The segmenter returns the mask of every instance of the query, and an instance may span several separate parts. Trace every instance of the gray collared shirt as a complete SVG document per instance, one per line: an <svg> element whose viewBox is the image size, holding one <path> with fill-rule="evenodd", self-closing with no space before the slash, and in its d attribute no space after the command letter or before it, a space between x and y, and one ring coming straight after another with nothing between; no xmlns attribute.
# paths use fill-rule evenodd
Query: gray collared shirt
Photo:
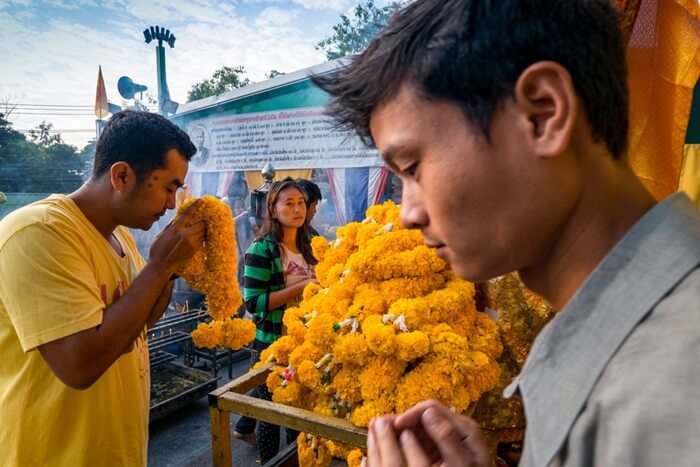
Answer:
<svg viewBox="0 0 700 467"><path fill-rule="evenodd" d="M700 466L700 332L700 213L684 194L675 194L650 210L607 255L556 318L545 327L536 340L521 373L505 391L506 398L518 392L523 400L528 424L521 467L559 467L608 466L615 467L676 466Z"/></svg>

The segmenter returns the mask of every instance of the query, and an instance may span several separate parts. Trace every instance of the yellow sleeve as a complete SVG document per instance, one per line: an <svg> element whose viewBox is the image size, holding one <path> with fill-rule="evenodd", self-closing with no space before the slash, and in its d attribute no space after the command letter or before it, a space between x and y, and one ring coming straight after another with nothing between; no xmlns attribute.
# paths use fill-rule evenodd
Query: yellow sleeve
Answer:
<svg viewBox="0 0 700 467"><path fill-rule="evenodd" d="M100 296L95 272L86 254L81 252L75 242L57 230L43 224L33 224L14 234L0 250L0 298L18 336L23 351L27 352L41 345L79 332L101 324L105 305Z"/></svg>

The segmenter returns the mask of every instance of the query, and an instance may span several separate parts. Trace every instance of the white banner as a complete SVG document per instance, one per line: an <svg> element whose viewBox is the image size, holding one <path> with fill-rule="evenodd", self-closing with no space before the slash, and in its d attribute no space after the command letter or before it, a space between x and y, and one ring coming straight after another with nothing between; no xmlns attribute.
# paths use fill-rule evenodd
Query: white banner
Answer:
<svg viewBox="0 0 700 467"><path fill-rule="evenodd" d="M185 129L199 150L189 165L192 172L203 172L241 170L260 170L269 160L276 169L377 167L383 165L378 152L365 146L355 134L333 130L333 120L324 115L321 107L219 116L190 122Z"/></svg>

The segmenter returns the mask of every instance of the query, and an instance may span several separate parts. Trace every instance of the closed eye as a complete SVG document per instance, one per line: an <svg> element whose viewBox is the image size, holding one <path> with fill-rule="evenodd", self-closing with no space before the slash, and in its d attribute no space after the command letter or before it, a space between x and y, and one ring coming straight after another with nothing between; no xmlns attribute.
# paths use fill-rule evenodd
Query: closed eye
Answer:
<svg viewBox="0 0 700 467"><path fill-rule="evenodd" d="M416 162L412 164L405 168L401 169L401 175L406 177L413 178L416 174L419 165L418 162Z"/></svg>

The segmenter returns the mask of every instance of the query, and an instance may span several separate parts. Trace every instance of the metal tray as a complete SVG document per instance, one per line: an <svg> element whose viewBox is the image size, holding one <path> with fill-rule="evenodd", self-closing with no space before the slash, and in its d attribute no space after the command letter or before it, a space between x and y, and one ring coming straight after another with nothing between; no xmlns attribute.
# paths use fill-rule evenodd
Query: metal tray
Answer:
<svg viewBox="0 0 700 467"><path fill-rule="evenodd" d="M167 415L205 396L216 388L218 378L212 377L210 373L184 366L174 362L167 362L151 370L151 396L150 421L153 422L161 419Z"/></svg>

